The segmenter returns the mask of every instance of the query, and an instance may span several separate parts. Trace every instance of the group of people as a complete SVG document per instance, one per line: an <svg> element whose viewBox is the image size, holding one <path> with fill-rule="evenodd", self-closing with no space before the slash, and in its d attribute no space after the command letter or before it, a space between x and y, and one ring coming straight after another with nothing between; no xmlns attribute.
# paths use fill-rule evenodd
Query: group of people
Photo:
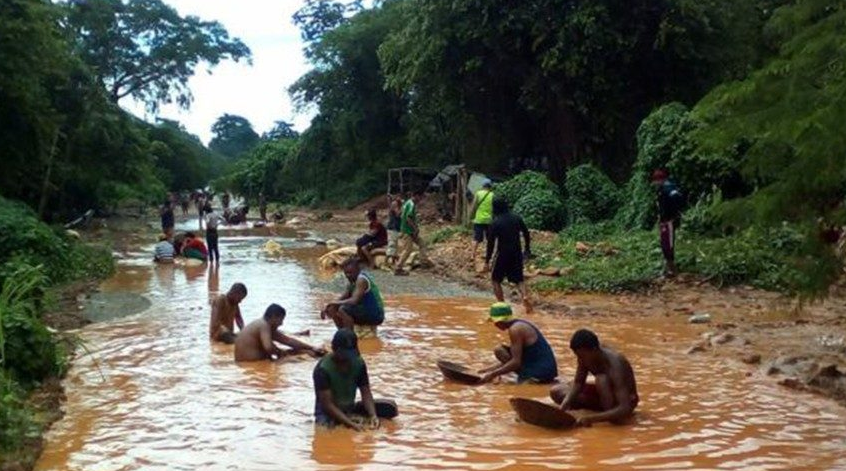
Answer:
<svg viewBox="0 0 846 471"><path fill-rule="evenodd" d="M160 208L160 213L162 233L154 249L154 261L162 263L171 263L177 255L191 259L195 259L216 264L220 264L219 237L218 229L221 224L230 224L232 220L217 212L211 204L212 196L204 192L193 192L191 197L198 206L202 205L199 210L201 219L201 230L205 229L205 242L194 233L190 231L178 234L174 233L175 222L174 207L177 193L171 193ZM222 200L224 211L228 211L229 199L228 193L224 193ZM246 220L246 211L240 217ZM238 209L239 213L244 210Z"/></svg>
<svg viewBox="0 0 846 471"><path fill-rule="evenodd" d="M401 195L390 196L387 226L380 222L376 209L370 209L366 214L369 224L368 231L356 241L358 257L370 266L374 266L375 252L384 249L387 263L393 267L395 276L409 275L404 268L406 263L416 248L418 252L418 260L423 264L428 263L425 244L420 236L420 224L417 210L417 206L423 199L425 192L421 190L406 195L405 200Z"/></svg>

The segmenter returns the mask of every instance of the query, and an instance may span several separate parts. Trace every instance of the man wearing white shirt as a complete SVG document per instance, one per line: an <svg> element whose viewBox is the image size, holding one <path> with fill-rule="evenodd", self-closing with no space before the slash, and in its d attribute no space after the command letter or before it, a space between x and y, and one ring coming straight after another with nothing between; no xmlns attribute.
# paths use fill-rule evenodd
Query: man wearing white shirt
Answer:
<svg viewBox="0 0 846 471"><path fill-rule="evenodd" d="M226 221L208 204L205 209L206 214L205 218L206 230L206 239L208 247L209 257L209 261L219 265L220 259L218 241L218 225Z"/></svg>

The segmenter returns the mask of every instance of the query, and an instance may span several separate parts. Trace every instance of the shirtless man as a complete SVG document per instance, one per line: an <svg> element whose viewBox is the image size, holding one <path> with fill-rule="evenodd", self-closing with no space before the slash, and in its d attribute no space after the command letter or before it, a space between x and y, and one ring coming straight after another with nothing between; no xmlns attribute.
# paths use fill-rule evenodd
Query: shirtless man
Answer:
<svg viewBox="0 0 846 471"><path fill-rule="evenodd" d="M579 329L571 338L570 346L577 357L578 363L573 383L557 385L550 390L550 396L563 410L574 409L587 409L596 413L577 418L577 425L588 426L595 422L608 421L619 424L632 415L639 402L634 373L629 361L621 354L607 347L601 347L597 337L591 330ZM595 383L585 383L589 373L595 377Z"/></svg>
<svg viewBox="0 0 846 471"><path fill-rule="evenodd" d="M237 323L239 330L243 330L244 326L244 322L240 311L239 304L247 295L247 290L244 284L240 283L234 283L225 295L220 295L213 301L209 332L211 340L230 344L234 343L236 336L233 325Z"/></svg>
<svg viewBox="0 0 846 471"><path fill-rule="evenodd" d="M280 359L286 356L302 353L306 353L316 358L326 354L324 349L312 346L284 334L278 330L284 321L286 314L285 309L277 304L271 304L266 310L263 317L252 322L245 327L235 339L234 357L236 362ZM282 350L273 343L278 342L292 348L289 350Z"/></svg>

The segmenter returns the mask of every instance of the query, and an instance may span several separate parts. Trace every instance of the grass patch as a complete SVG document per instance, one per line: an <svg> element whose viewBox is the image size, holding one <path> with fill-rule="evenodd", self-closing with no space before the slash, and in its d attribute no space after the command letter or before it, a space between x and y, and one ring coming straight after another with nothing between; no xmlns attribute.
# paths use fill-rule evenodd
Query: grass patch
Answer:
<svg viewBox="0 0 846 471"><path fill-rule="evenodd" d="M452 239L456 234L467 235L471 235L471 228L464 226L445 226L433 232L426 237L426 243L429 245L441 243Z"/></svg>

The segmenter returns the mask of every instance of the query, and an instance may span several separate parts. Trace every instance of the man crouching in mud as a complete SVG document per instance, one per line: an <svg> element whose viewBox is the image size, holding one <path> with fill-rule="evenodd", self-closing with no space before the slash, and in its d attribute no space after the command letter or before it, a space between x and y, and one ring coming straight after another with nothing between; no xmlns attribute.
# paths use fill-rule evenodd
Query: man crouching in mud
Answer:
<svg viewBox="0 0 846 471"><path fill-rule="evenodd" d="M572 384L557 385L550 390L550 396L554 402L559 403L562 410L577 409L586 409L598 412L577 418L577 425L588 426L595 422L608 421L615 423L621 423L631 416L639 401L633 369L627 359L621 354L607 347L601 347L597 336L591 330L579 329L571 338L570 347L577 357L577 369ZM595 383L585 383L589 373L595 377Z"/></svg>
<svg viewBox="0 0 846 471"><path fill-rule="evenodd" d="M247 325L235 339L234 357L237 362L280 359L286 356L302 353L306 353L315 357L319 357L327 353L324 349L312 346L293 338L287 336L278 330L284 321L286 314L285 309L277 304L271 304L266 310L262 318L256 320ZM291 350L282 350L273 343L277 342L291 347Z"/></svg>
<svg viewBox="0 0 846 471"><path fill-rule="evenodd" d="M212 307L209 332L211 340L230 344L234 343L236 336L234 329L236 322L239 330L244 328L244 322L240 311L239 304L247 295L247 289L245 285L241 283L234 283L225 295L219 295L212 303Z"/></svg>

